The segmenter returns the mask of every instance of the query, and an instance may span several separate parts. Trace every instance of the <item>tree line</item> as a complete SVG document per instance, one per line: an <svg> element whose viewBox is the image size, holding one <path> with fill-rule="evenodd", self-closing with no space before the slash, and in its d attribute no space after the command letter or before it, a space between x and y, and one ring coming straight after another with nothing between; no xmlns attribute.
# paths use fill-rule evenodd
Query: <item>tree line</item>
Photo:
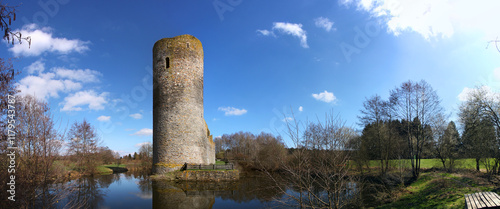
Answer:
<svg viewBox="0 0 500 209"><path fill-rule="evenodd" d="M449 121L444 109L441 105L441 101L436 92L425 80L417 82L411 81L404 82L398 87L390 91L390 97L384 100L378 95L367 98L363 104L359 118L360 123L363 127L362 134L349 143L349 148L357 151L353 153L353 159L361 169L371 160L379 160L381 173L386 173L390 166L390 160L405 159L410 161L412 176L419 177L421 159L428 158L438 158L445 169L449 170L453 169L457 158L474 158L476 162L476 168L479 172L480 163L485 166L489 174L500 174L500 154L499 147L500 120L498 116L500 109L500 97L485 87L477 87L468 93L467 100L460 104L458 115L459 124L462 129L461 135L454 121Z"/></svg>
<svg viewBox="0 0 500 209"><path fill-rule="evenodd" d="M279 161L286 152L285 146L283 140L280 136L275 137L273 134L263 132L258 135L255 135L249 132L240 132L230 134L225 134L219 137L214 140L216 154L216 158L234 162L246 169L267 169L274 170L279 168Z"/></svg>

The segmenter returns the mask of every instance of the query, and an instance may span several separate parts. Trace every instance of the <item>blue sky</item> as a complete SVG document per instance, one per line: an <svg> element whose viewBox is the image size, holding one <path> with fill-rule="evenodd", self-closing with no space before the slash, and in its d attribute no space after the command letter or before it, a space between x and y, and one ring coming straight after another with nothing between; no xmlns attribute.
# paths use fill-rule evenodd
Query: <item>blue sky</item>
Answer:
<svg viewBox="0 0 500 209"><path fill-rule="evenodd" d="M97 128L104 145L123 154L134 153L140 144L152 142L152 46L158 39L185 34L195 35L202 43L204 51L204 104L205 118L213 136L240 131L247 131L257 134L264 131L283 135L285 117L291 117L291 111L300 121L321 119L330 111L337 113L349 124L357 128L357 116L365 98L377 94L387 99L390 90L410 79L416 81L424 79L436 90L452 119L456 119L457 108L468 89L485 84L490 91L500 90L500 54L492 44L487 49L488 42L500 36L500 27L495 27L500 14L494 10L500 7L500 1L453 1L401 1L379 0L308 1L290 0L285 1L241 0L177 1L145 1L140 3L121 1L80 1L70 0L14 1L2 1L11 5L19 5L13 27L32 39L31 48L25 43L12 46L4 42L0 48L0 57L19 57L13 66L23 72L17 79L21 94L32 94L49 103L55 119L64 127L85 118Z"/></svg>

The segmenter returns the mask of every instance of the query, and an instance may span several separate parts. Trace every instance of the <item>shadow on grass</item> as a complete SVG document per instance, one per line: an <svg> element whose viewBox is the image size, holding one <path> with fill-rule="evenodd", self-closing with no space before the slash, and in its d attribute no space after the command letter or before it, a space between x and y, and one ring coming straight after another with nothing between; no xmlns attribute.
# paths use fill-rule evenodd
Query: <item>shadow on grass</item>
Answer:
<svg viewBox="0 0 500 209"><path fill-rule="evenodd" d="M106 166L106 168L108 168L112 170L114 174L115 173L121 173L126 172L129 170L126 168L122 167L118 167Z"/></svg>
<svg viewBox="0 0 500 209"><path fill-rule="evenodd" d="M460 182L462 177L454 178L454 179L433 173L424 173L419 179L409 186L406 189L407 194L403 195L398 201L377 207L380 208L464 208L465 204L464 194L473 193L477 191L472 187L467 186ZM468 178L463 180L468 181Z"/></svg>

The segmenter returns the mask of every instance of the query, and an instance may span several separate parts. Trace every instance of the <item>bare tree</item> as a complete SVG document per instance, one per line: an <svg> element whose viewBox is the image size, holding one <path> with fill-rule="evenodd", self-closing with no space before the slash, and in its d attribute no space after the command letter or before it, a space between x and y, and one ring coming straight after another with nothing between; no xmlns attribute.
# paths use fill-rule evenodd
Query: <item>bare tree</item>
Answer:
<svg viewBox="0 0 500 209"><path fill-rule="evenodd" d="M96 154L98 150L99 140L97 133L94 127L84 119L81 123L75 122L70 129L67 136L68 144L68 153L72 155L75 159L78 170L79 169L85 173L93 174L97 173L96 172L97 163Z"/></svg>
<svg viewBox="0 0 500 209"><path fill-rule="evenodd" d="M426 81L423 80L419 82L408 81L404 83L399 87L391 91L390 95L390 99L393 109L394 115L406 123L407 133L408 133L407 140L409 152L407 157L411 159L412 171L413 177L418 177L420 170L420 164L422 156L422 152L428 141L428 131L426 131L426 126L432 127L435 123L437 116L442 114L444 110L440 105L440 100L436 93Z"/></svg>
<svg viewBox="0 0 500 209"><path fill-rule="evenodd" d="M152 161L153 155L153 148L151 144L149 143L144 143L139 149L139 158L141 161L141 168L150 171L152 171L153 159Z"/></svg>
<svg viewBox="0 0 500 209"><path fill-rule="evenodd" d="M15 108L16 114L15 120L16 140L15 138L17 148L15 150L16 159L15 172L10 173L6 172L0 172L1 179L5 181L6 175L15 174L16 187L19 188L16 192L16 206L29 208L42 207L51 207L59 200L63 198L67 190L56 185L50 185L51 183L64 181L64 171L61 165L56 163L62 143L62 135L55 127L54 122L47 103L41 101L30 95L22 96L17 95L16 98ZM3 152L12 151L7 149L3 143L0 158L3 164L7 166L7 155ZM8 189L2 186L6 191ZM1 206L3 208L8 208Z"/></svg>
<svg viewBox="0 0 500 209"><path fill-rule="evenodd" d="M372 145L372 156L380 161L381 173L385 173L389 167L389 160L394 157L396 151L395 146L397 143L393 128L392 129L391 122L392 116L390 103L386 101L382 100L380 96L376 95L368 99L363 104L363 108L361 111L362 115L358 116L361 125L364 125L362 140Z"/></svg>
<svg viewBox="0 0 500 209"><path fill-rule="evenodd" d="M139 150L139 155L143 156L145 158L152 158L153 154L152 145L150 143L146 143L142 145Z"/></svg>
<svg viewBox="0 0 500 209"><path fill-rule="evenodd" d="M276 186L283 194L286 198L281 202L287 206L305 208L342 208L354 202L359 191L356 187L356 180L352 177L348 175L350 154L346 147L347 141L356 136L355 130L345 126L345 122L338 117L329 114L324 122L313 123L306 123L306 131L301 131L298 121L288 121L288 134L293 143L296 148L287 159L283 159L281 167L284 174L276 176L268 172L268 176L276 182Z"/></svg>
<svg viewBox="0 0 500 209"><path fill-rule="evenodd" d="M1 4L0 2L0 30L4 31L3 39L8 41L6 42L11 43L14 45L16 38L18 42L17 43L22 44L22 40L24 40L28 42L30 48L31 42L31 36L23 37L21 33L17 31L13 32L11 27L12 21L16 21L16 10L15 12L16 7L14 6L10 6L6 4Z"/></svg>

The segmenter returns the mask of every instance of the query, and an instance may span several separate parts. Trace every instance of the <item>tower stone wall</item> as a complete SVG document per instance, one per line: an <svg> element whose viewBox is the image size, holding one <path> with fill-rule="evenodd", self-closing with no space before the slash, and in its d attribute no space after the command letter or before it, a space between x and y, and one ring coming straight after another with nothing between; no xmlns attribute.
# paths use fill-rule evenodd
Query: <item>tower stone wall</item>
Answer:
<svg viewBox="0 0 500 209"><path fill-rule="evenodd" d="M184 163L195 164L210 164L215 163L215 154L214 143L204 119L203 102L203 50L201 42L192 35L182 35L171 38L164 38L155 43L153 49L153 110L153 173L159 174L180 169Z"/></svg>

